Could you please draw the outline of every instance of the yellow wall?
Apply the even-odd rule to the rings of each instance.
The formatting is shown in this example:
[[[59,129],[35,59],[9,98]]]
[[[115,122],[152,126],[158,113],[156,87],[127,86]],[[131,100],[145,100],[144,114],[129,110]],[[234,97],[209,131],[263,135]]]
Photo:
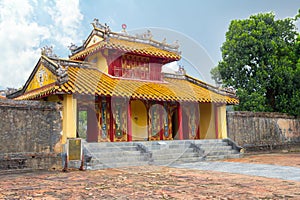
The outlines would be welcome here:
[[[101,71],[105,73],[108,73],[108,65],[106,59],[102,53],[100,52],[96,52],[98,53],[91,55],[93,56],[88,57],[87,61],[89,62],[93,62],[93,64],[95,59],[96,59],[96,63],[95,64],[96,68],[97,68]]]
[[[215,123],[214,112],[214,108],[213,104],[209,103],[200,103],[200,139],[214,139],[216,138],[215,129]]]
[[[33,78],[29,84],[26,90],[26,92],[33,90],[55,82],[56,80],[56,79],[55,75],[42,64],[41,64],[35,74]]]
[[[132,131],[132,140],[143,140],[148,137],[147,118],[147,111],[145,106],[143,102],[139,100],[135,100],[131,101],[131,113]]]
[[[100,37],[96,35],[92,36],[91,40],[89,42],[86,47],[86,48],[91,46],[101,41],[103,41],[103,38]]]
[[[62,144],[65,144],[68,137],[69,138],[76,138],[77,122],[77,100],[72,97],[74,96],[70,95],[64,95],[63,104],[63,131]]]
[[[218,134],[220,139],[228,138],[227,137],[227,128],[226,119],[227,121],[226,116],[226,105],[224,105],[217,107],[218,109]]]

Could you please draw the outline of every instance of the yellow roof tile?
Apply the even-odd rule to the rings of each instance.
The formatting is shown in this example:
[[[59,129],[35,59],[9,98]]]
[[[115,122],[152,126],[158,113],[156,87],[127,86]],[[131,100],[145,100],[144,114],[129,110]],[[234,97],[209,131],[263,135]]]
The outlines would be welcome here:
[[[52,84],[47,85],[41,88],[40,88],[33,90],[30,91],[14,99],[17,100],[23,100],[36,99],[41,98],[45,96],[47,96],[54,93],[56,90],[57,92],[58,86],[54,84],[56,83],[52,83]]]
[[[37,90],[31,91],[17,98],[18,99],[36,99],[51,93],[55,94],[60,92],[67,93],[89,94],[93,95],[120,96],[130,98],[148,99],[166,101],[183,101],[206,102],[224,103],[231,104],[238,104],[238,99],[232,96],[219,94],[185,79],[165,78],[163,82],[143,81],[118,78],[109,76],[94,68],[90,68],[68,67],[68,81],[61,85],[56,85],[52,84],[44,87]]]

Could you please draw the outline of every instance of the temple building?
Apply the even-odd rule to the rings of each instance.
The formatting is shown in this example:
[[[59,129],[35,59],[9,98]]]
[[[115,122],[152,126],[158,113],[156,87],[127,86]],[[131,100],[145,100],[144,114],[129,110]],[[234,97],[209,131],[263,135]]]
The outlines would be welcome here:
[[[226,117],[226,105],[233,105],[239,102],[234,93],[229,91],[218,88],[203,82],[186,74],[184,69],[180,68],[177,73],[162,73],[162,65],[181,59],[178,43],[168,44],[164,41],[160,42],[154,40],[150,31],[140,35],[130,35],[125,31],[127,26],[123,25],[123,31],[118,33],[111,31],[109,27],[101,24],[95,19],[93,23],[93,29],[81,47],[70,45],[71,54],[68,59],[57,58],[53,53],[51,48],[43,48],[41,56],[27,81],[22,89],[7,96],[17,100],[37,100],[58,102],[63,105],[62,115],[63,121],[62,144],[66,143],[68,138],[83,137],[79,133],[79,127],[81,126],[79,114],[85,112],[87,119],[85,139],[89,142],[150,141],[159,140],[186,140],[227,138]]]

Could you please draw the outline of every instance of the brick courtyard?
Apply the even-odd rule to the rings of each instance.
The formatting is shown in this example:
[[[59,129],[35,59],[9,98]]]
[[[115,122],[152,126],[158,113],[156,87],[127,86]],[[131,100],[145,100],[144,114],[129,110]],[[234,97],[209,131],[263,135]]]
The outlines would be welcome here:
[[[208,171],[204,171],[151,166],[146,167],[134,167],[122,169],[111,169],[95,171],[70,171],[67,173],[57,172],[44,172],[20,174],[0,175],[0,199],[300,199],[300,182],[276,179]],[[300,153],[296,154],[271,154],[247,156],[241,159],[232,159],[227,161],[234,162],[261,163],[300,167]]]

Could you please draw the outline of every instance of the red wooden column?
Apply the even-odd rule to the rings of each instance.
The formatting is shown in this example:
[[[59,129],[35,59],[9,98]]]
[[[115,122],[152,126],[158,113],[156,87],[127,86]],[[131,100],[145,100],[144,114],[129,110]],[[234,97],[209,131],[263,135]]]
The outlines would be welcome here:
[[[128,142],[132,141],[132,130],[131,115],[131,103],[130,98],[128,102],[127,113],[127,140]]]
[[[216,104],[214,106],[215,120],[215,130],[216,138],[217,140],[219,135],[218,124],[219,124],[218,119],[218,108]]]
[[[179,124],[178,128],[179,136],[179,140],[183,140],[183,122],[182,117],[183,119],[182,114],[182,109],[180,103],[178,103],[178,108],[177,106],[178,112],[178,124]]]
[[[112,106],[111,97],[107,97],[106,99],[107,103],[107,106],[109,118],[108,117],[109,121],[108,123],[109,125],[109,129],[107,131],[108,134],[111,142],[114,142],[114,122],[112,110]]]

